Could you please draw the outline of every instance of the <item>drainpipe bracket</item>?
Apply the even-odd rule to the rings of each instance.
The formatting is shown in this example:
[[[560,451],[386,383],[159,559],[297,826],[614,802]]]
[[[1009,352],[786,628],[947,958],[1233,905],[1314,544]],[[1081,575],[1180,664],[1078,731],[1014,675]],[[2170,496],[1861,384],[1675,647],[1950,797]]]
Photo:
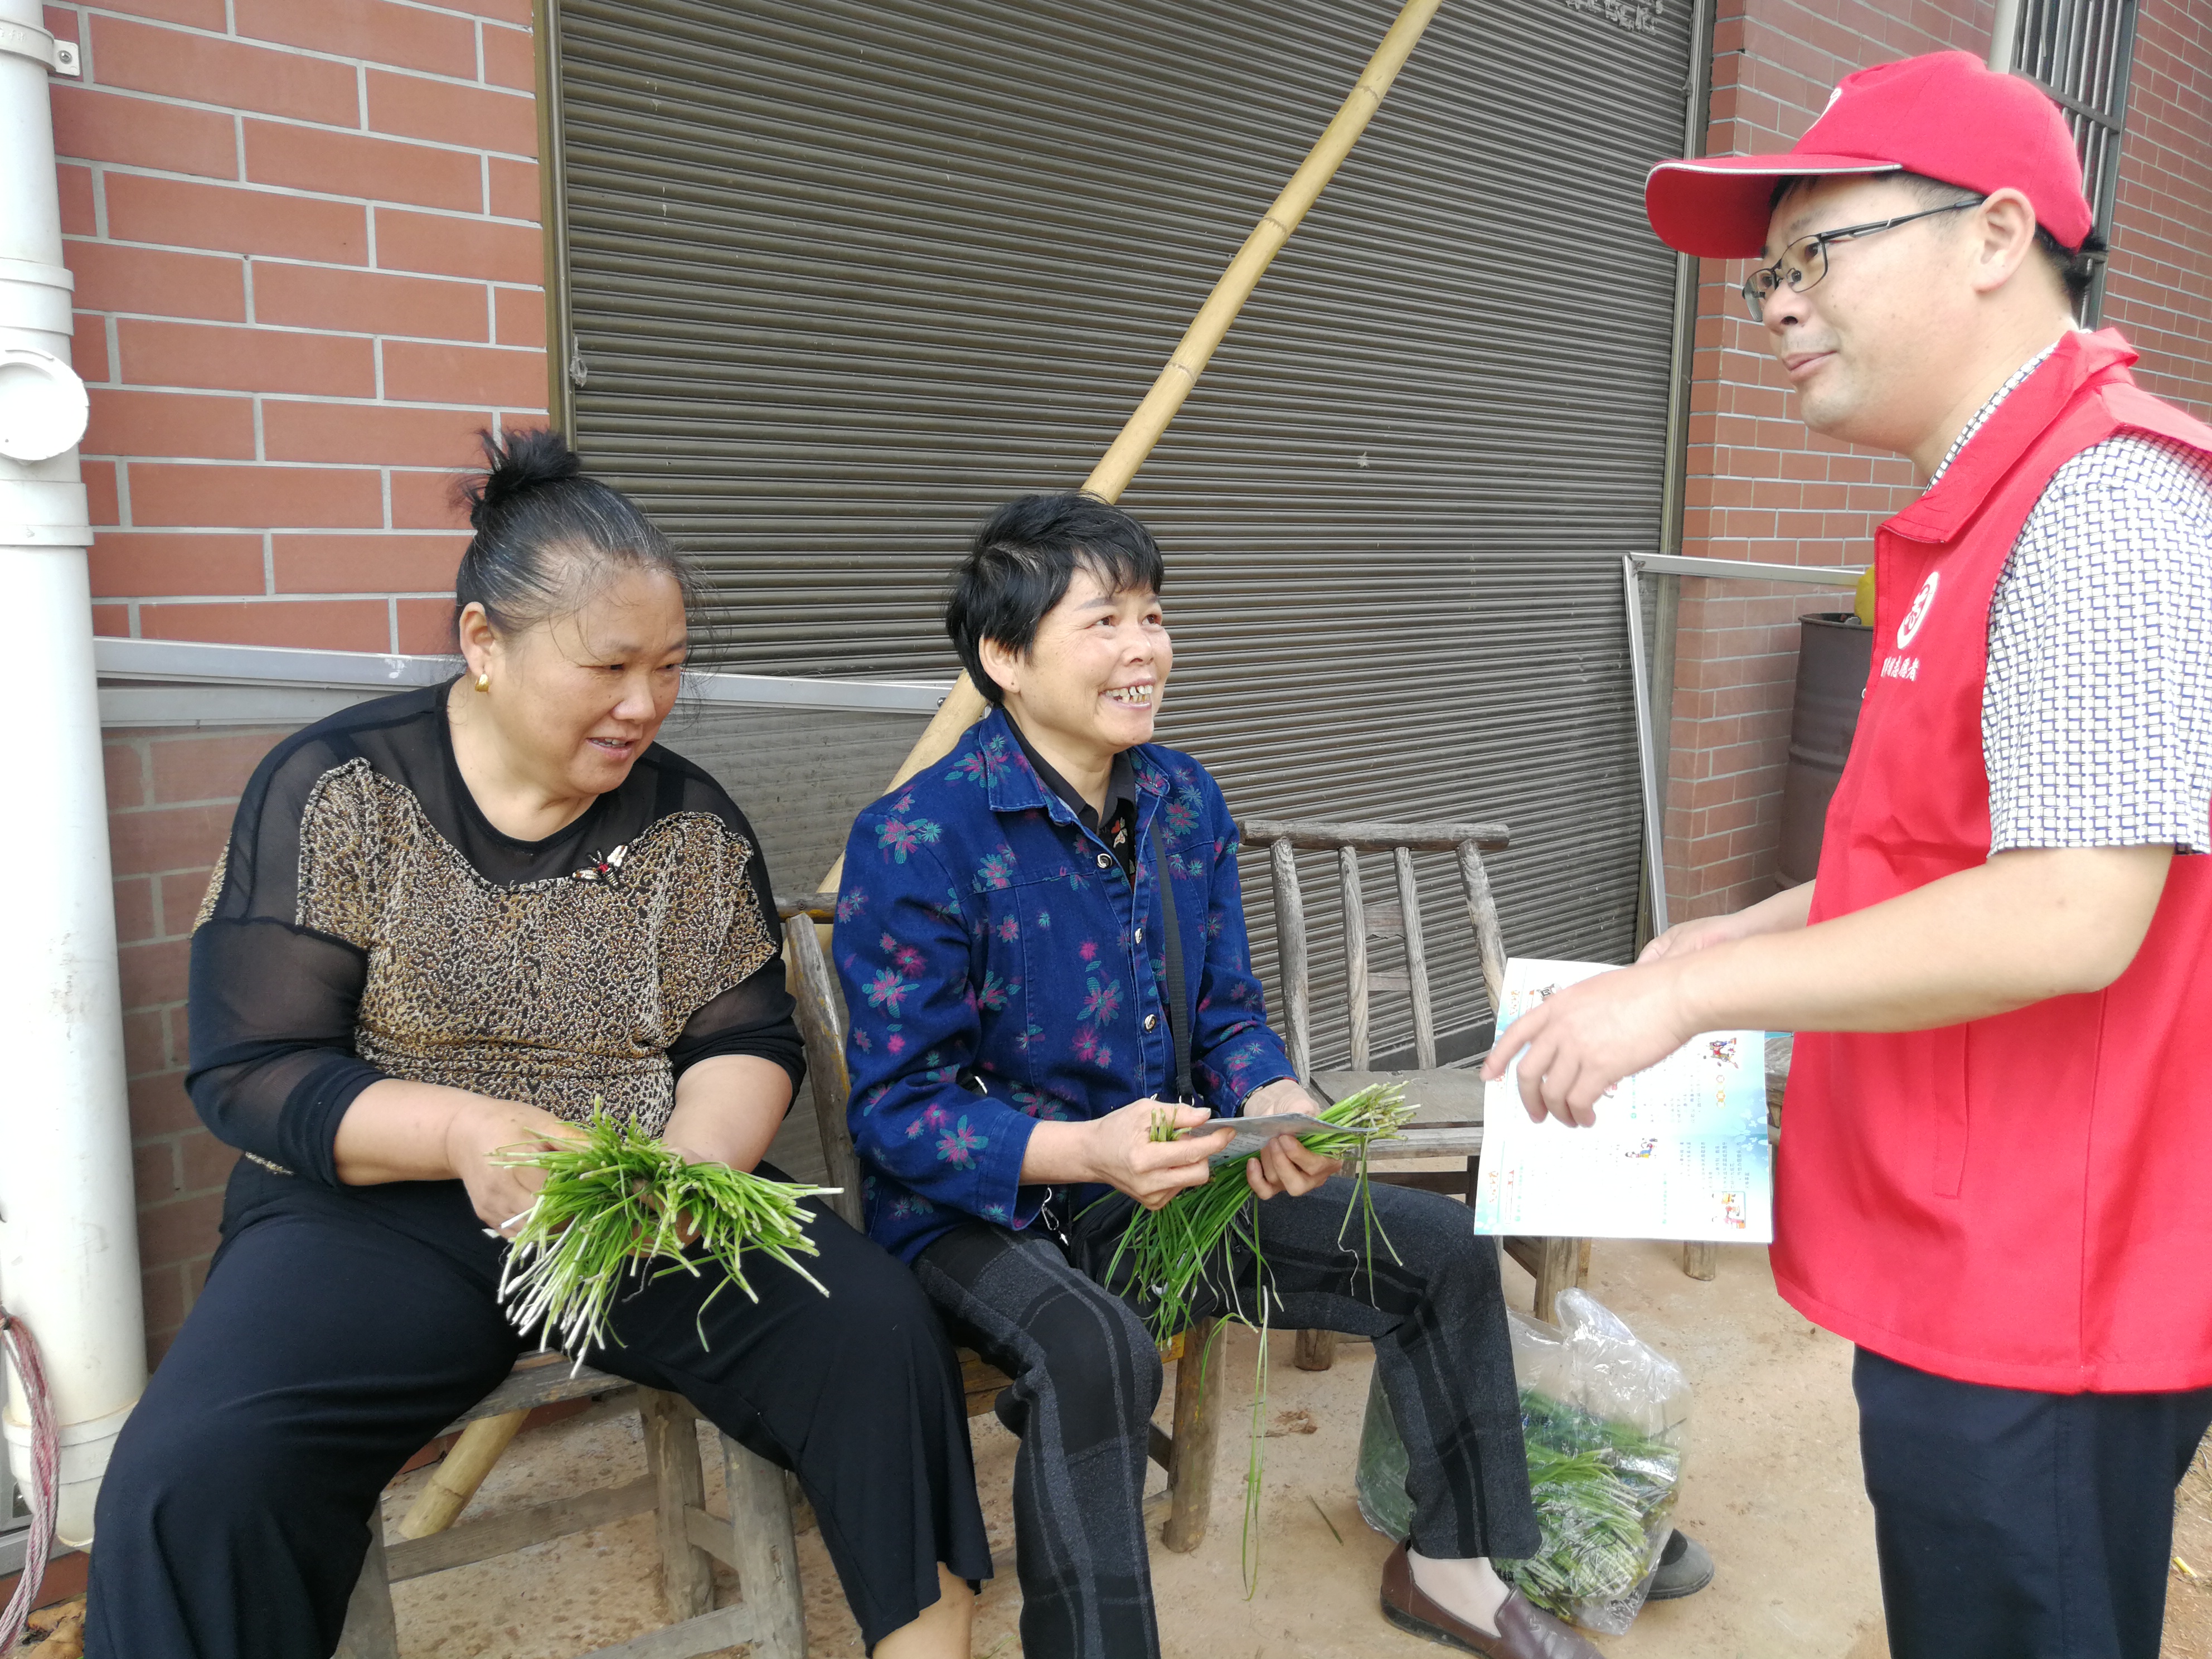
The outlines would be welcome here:
[[[42,27],[13,21],[0,21],[0,52],[27,57],[55,73],[70,79],[82,78],[81,57],[76,44],[59,40]]]
[[[14,258],[0,258],[0,281],[23,282],[57,289],[66,294],[74,290],[74,274],[65,266]],[[0,28],[15,27],[0,23]]]
[[[85,488],[81,481],[0,478],[0,547],[89,547],[95,538],[89,524]]]
[[[133,1401],[98,1419],[59,1425],[56,1534],[61,1543],[82,1549],[93,1543],[93,1509],[118,1437],[137,1402]],[[27,1490],[32,1480],[32,1431],[28,1424],[18,1422],[12,1413],[0,1413],[0,1441],[4,1441],[8,1460],[18,1486]]]
[[[89,527],[64,526],[8,524],[0,522],[0,547],[16,547],[88,548],[94,544],[94,533]]]

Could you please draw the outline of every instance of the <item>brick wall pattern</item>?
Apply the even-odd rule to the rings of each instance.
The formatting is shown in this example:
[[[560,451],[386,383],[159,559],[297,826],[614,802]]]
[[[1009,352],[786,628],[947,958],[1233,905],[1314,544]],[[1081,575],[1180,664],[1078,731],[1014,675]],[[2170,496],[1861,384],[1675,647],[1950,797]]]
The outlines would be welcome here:
[[[1684,579],[1680,611],[1665,830],[1669,908],[1675,920],[1733,910],[1773,891],[1800,614],[1849,608],[1849,597],[1799,586]],[[1909,462],[1826,441],[1799,425],[1788,384],[1735,291],[1741,262],[1703,261],[1689,422],[1683,550],[1690,555],[1817,566],[1863,565],[1871,560],[1873,530],[1918,493]],[[2143,0],[2134,99],[2123,149],[2112,279],[2105,317],[2146,347],[2145,377],[2155,390],[2202,412],[2212,393],[2212,274],[2200,252],[2212,241],[2212,126],[2207,126],[2208,25],[2184,0]],[[1720,0],[1707,150],[1714,155],[1786,149],[1821,112],[1835,83],[1855,69],[1930,50],[1962,49],[1986,56],[1995,8],[1990,0],[1913,0],[1902,6],[1835,0],[1814,9],[1787,0]]]
[[[474,432],[543,422],[547,386],[531,0],[116,0],[46,8],[47,27],[82,48],[83,81],[52,82],[66,258],[76,280],[75,357],[92,398],[83,464],[97,538],[89,557],[97,630],[115,635],[383,652],[442,649],[454,566],[465,539],[450,495],[453,473],[472,457]],[[106,753],[149,1346],[158,1358],[204,1277],[231,1154],[198,1126],[181,1089],[187,930],[244,780],[277,733],[109,733]]]

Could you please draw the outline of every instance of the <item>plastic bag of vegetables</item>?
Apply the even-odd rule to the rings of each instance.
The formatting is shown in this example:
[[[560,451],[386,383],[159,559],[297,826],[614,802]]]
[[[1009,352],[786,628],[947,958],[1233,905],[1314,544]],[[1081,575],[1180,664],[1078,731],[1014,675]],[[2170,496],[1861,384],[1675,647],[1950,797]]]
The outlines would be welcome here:
[[[1690,1395],[1680,1370],[1585,1292],[1571,1289],[1559,1297],[1557,1328],[1509,1313],[1532,1491],[1543,1540],[1538,1553],[1523,1560],[1498,1559],[1497,1571],[1535,1604],[1600,1634],[1623,1634],[1639,1612],[1672,1527]],[[1381,1532],[1401,1540],[1408,1534],[1412,1507],[1404,1488],[1407,1455],[1378,1379],[1372,1384],[1359,1454],[1358,1492],[1363,1516]]]

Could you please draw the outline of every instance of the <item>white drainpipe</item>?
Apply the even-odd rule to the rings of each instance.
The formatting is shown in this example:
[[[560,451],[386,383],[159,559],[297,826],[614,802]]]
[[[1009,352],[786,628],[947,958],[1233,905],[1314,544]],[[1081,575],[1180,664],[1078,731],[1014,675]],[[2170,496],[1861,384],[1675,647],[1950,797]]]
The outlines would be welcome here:
[[[8,608],[15,745],[6,874],[0,876],[0,1005],[8,1024],[8,1071],[0,1084],[0,1294],[39,1342],[61,1433],[58,1536],[74,1545],[91,1540],[94,1502],[116,1435],[143,1388],[146,1375],[106,802],[89,612],[88,506],[76,448],[86,426],[87,393],[70,363],[73,278],[64,265],[48,82],[49,67],[75,74],[76,53],[46,33],[39,0],[0,0],[0,592]],[[29,1480],[27,1409],[12,1376],[3,1425],[16,1480]]]

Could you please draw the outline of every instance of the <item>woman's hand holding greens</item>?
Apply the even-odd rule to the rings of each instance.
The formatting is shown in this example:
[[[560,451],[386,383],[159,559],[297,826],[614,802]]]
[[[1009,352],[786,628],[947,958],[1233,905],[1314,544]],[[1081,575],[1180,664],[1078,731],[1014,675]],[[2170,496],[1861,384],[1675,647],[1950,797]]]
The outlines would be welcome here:
[[[1203,1184],[1209,1178],[1208,1158],[1225,1149],[1234,1130],[1225,1124],[1217,1132],[1167,1139],[1154,1139],[1158,1130],[1193,1130],[1212,1121],[1207,1110],[1147,1098],[1135,1101],[1101,1118],[1085,1121],[1039,1121],[1033,1131],[1023,1161],[1022,1181],[1033,1184],[1106,1183],[1127,1194],[1148,1209],[1159,1209],[1180,1190]]]
[[[369,1186],[397,1182],[460,1179],[470,1196],[474,1211],[488,1227],[501,1229],[528,1210],[543,1180],[542,1171],[507,1167],[494,1160],[501,1153],[579,1138],[582,1132],[543,1109],[441,1085],[386,1078],[365,1089],[349,1106],[338,1128],[335,1148],[337,1171],[344,1185]]]
[[[1308,1149],[1295,1135],[1278,1135],[1244,1166],[1249,1188],[1261,1200],[1284,1194],[1303,1197],[1342,1170],[1342,1159]],[[1243,1105],[1242,1115],[1249,1118],[1288,1114],[1311,1114],[1316,1102],[1295,1079],[1282,1079],[1255,1089]]]
[[[691,1163],[713,1162],[750,1172],[765,1154],[794,1096],[790,1076],[781,1066],[756,1055],[715,1055],[690,1066],[677,1081],[675,1108],[659,1137],[664,1144]]]
[[[696,1063],[678,1080],[675,1108],[659,1138],[663,1145],[689,1163],[716,1163],[750,1173],[763,1156],[789,1108],[793,1092],[789,1074],[775,1063],[750,1055],[720,1055]],[[698,1231],[688,1216],[678,1219],[678,1237],[688,1246]]]
[[[549,1112],[517,1103],[483,1100],[481,1109],[457,1113],[448,1125],[447,1147],[453,1174],[462,1180],[478,1218],[489,1227],[509,1237],[531,1208],[545,1178],[542,1170],[512,1166],[500,1159],[516,1152],[538,1150],[559,1141],[582,1138],[580,1130]]]

